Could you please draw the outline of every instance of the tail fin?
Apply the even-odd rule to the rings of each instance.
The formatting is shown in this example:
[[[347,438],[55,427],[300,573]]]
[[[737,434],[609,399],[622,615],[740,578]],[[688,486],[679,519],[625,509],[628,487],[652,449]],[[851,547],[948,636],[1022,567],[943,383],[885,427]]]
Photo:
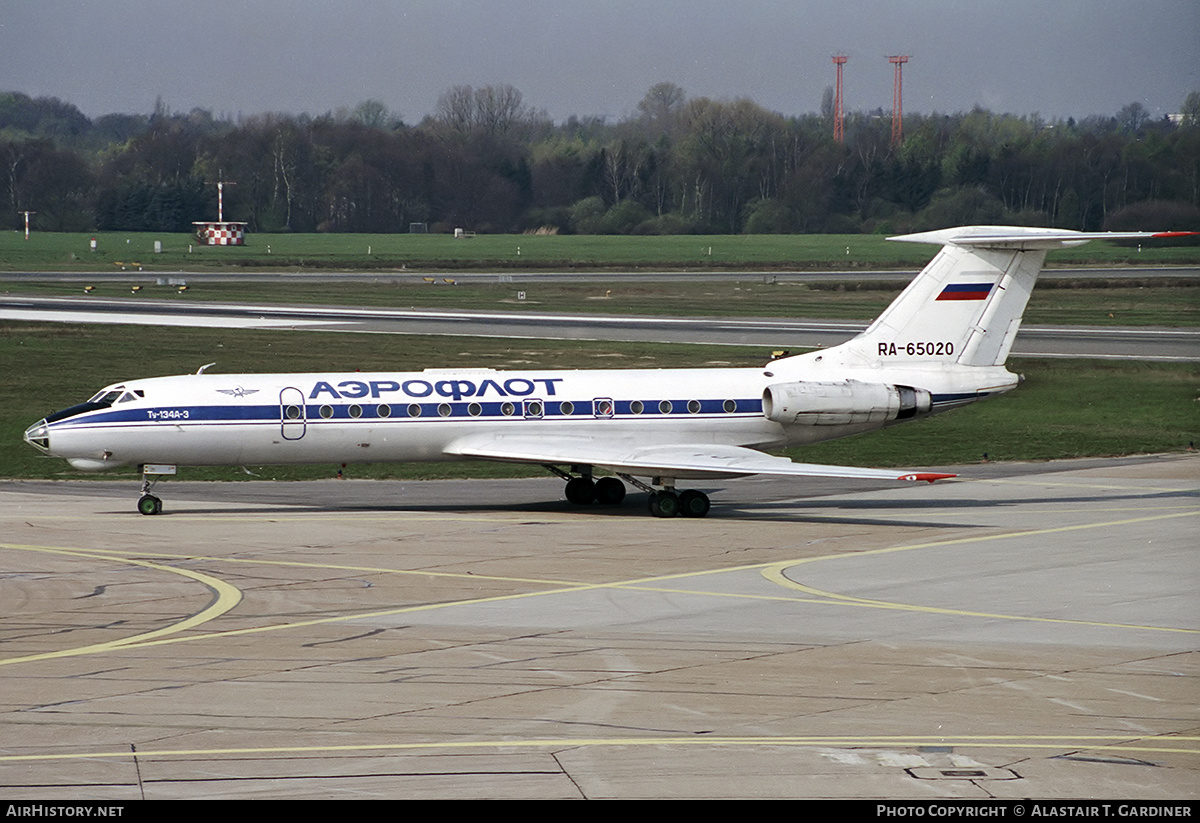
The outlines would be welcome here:
[[[944,244],[940,252],[864,333],[845,344],[850,353],[873,362],[884,360],[891,364],[941,363],[968,366],[1001,366],[1007,359],[1031,292],[1042,267],[1047,250],[1075,246],[1094,239],[1120,239],[1162,237],[1171,233],[1087,233],[1037,228],[973,226],[889,238],[895,241]]]

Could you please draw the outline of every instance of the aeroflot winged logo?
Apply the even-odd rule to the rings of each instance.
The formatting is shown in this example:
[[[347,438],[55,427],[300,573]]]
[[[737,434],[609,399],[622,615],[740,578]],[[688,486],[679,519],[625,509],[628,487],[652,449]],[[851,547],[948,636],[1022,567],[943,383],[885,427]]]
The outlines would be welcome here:
[[[239,386],[234,389],[218,389],[217,391],[223,394],[239,398],[245,397],[258,392],[260,390],[254,389],[245,389]]]

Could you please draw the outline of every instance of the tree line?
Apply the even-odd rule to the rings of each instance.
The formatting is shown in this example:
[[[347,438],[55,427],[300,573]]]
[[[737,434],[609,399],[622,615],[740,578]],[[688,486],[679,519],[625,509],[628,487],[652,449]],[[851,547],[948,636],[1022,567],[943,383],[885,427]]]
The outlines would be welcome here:
[[[555,124],[511,86],[453,87],[440,96],[434,115],[407,125],[376,100],[320,116],[274,114],[222,119],[208,111],[172,112],[159,101],[151,115],[110,114],[93,120],[61,100],[0,92],[0,178],[14,229],[30,209],[37,229],[60,231],[190,231],[192,221],[216,219],[216,180],[232,181],[225,191],[225,219],[246,221],[253,232],[408,232],[412,224],[425,224],[430,231],[547,232],[595,234],[898,232],[972,223],[1045,225],[1086,230],[1106,228],[1200,228],[1200,92],[1188,96],[1179,119],[1152,119],[1138,102],[1113,115],[1054,121],[982,110],[951,114],[905,115],[903,144],[891,145],[891,115],[880,111],[847,113],[844,142],[834,142],[829,93],[820,112],[789,118],[744,99],[691,98],[675,84],[661,83],[650,88],[631,116],[613,123],[598,117],[573,117]]]

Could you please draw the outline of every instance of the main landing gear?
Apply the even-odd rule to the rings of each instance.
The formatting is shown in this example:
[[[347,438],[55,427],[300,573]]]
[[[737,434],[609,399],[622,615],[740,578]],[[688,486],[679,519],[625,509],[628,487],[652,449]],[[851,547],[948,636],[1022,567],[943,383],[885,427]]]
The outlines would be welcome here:
[[[624,500],[626,493],[625,485],[615,477],[592,478],[591,467],[572,466],[571,469],[576,475],[563,471],[556,466],[545,464],[545,468],[566,481],[565,494],[568,501],[576,505],[589,505],[593,503],[610,506],[618,505]]]
[[[673,488],[665,488],[659,491],[652,491],[648,498],[648,507],[651,514],[657,517],[673,517],[677,515],[688,517],[703,517],[708,513],[711,504],[707,495],[697,490],[689,489],[677,494]]]
[[[707,495],[697,490],[675,491],[673,480],[656,478],[655,482],[664,487],[660,491],[628,475],[622,474],[617,477],[605,477],[593,479],[590,466],[571,466],[571,474],[547,463],[545,468],[566,480],[565,495],[568,501],[576,505],[584,506],[594,504],[613,506],[621,503],[627,493],[622,480],[648,493],[648,509],[653,516],[666,518],[681,515],[687,517],[703,517],[708,513],[711,505]]]

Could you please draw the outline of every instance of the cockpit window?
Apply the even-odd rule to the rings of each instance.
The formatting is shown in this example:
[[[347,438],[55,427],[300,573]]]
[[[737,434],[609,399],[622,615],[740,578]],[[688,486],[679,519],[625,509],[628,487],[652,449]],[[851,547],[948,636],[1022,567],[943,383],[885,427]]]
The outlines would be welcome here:
[[[116,402],[123,403],[131,401],[137,399],[137,397],[133,392],[125,391]]]
[[[112,389],[103,390],[91,398],[87,403],[106,405],[110,405],[115,402],[121,396],[124,386],[119,386]]]
[[[135,395],[125,391],[121,386],[101,391],[88,401],[47,415],[43,422],[47,424],[88,412],[103,410],[112,406],[114,402],[124,402],[135,399]]]

